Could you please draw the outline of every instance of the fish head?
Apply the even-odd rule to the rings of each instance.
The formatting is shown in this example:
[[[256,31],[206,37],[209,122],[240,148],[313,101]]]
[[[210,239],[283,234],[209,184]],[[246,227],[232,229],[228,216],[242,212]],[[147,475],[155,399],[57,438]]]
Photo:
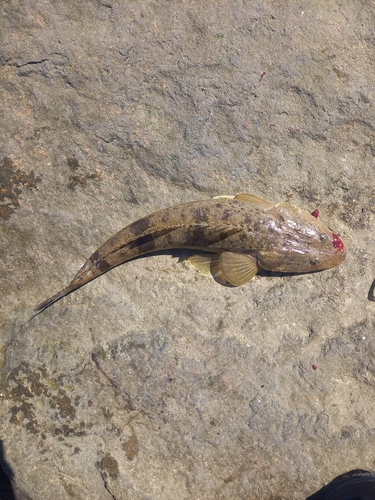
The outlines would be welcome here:
[[[259,265],[265,269],[282,272],[303,273],[323,270],[335,267],[341,264],[346,259],[346,252],[344,244],[340,238],[334,233],[318,218],[287,203],[281,203],[271,208],[272,217],[269,223],[274,226],[270,229],[274,236],[274,243],[264,251],[260,250],[257,255]]]

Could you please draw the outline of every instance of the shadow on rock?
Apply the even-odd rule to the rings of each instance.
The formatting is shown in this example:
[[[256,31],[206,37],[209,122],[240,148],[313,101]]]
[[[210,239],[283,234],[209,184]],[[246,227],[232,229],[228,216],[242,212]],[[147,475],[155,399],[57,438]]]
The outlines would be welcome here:
[[[307,500],[375,500],[375,473],[364,470],[356,469],[348,472],[333,479],[330,483],[314,494],[305,499]]]
[[[29,496],[16,486],[13,482],[14,476],[13,472],[11,468],[6,461],[4,453],[3,443],[0,439],[0,500],[32,500]]]
[[[11,481],[13,475],[12,471],[8,465],[5,460],[2,441],[0,441],[0,500],[16,500],[13,489]]]

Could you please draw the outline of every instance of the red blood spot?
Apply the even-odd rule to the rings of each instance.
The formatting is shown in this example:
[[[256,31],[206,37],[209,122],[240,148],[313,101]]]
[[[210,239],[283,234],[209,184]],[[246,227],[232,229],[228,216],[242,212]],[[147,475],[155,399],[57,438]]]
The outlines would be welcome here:
[[[318,218],[319,214],[319,210],[317,209],[315,210],[310,214],[314,217],[317,218]]]
[[[332,233],[332,243],[333,245],[337,250],[344,251],[344,244],[342,241],[336,234]]]
[[[266,74],[266,72],[263,72],[260,77],[259,82],[260,83],[263,78]]]
[[[315,370],[317,369],[317,366],[316,365],[312,365],[312,369]]]

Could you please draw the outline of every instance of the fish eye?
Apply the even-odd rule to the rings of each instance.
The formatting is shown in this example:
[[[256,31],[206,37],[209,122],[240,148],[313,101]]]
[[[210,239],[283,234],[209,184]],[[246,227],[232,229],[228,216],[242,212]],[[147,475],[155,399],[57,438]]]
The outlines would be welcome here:
[[[318,258],[314,258],[310,260],[310,265],[315,266],[319,263],[319,259]]]
[[[326,240],[327,240],[328,236],[326,235],[328,234],[322,233],[319,238],[320,238],[320,242],[321,240],[322,242]]]

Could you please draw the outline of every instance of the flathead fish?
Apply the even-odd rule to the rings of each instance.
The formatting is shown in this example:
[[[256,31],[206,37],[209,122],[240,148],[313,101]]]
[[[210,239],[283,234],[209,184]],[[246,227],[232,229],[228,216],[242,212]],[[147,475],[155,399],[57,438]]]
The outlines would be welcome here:
[[[94,252],[67,287],[35,308],[34,316],[38,314],[60,299],[111,269],[136,257],[156,251],[180,248],[194,249],[198,252],[187,260],[204,274],[218,277],[234,286],[241,286],[255,276],[260,269],[272,271],[292,273],[305,273],[328,269],[339,265],[345,260],[346,252],[342,240],[317,218],[318,212],[307,213],[294,206],[287,203],[272,204],[256,196],[249,194],[241,194],[234,196],[220,196],[212,199],[181,204],[156,212],[129,225],[113,236]]]

